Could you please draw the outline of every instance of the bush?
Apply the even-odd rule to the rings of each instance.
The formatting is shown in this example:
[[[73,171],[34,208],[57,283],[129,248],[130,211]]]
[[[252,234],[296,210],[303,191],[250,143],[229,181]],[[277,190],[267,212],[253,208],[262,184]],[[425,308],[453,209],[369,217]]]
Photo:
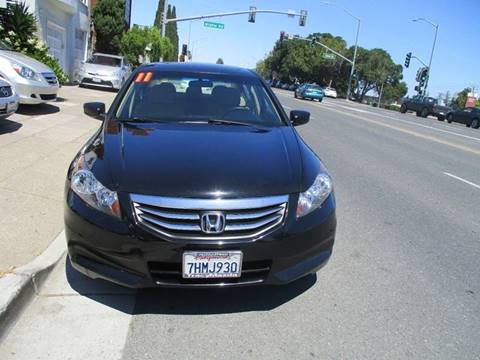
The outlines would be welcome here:
[[[55,73],[61,85],[68,81],[68,77],[63,70],[57,60],[48,54],[48,48],[35,34],[37,30],[36,19],[34,15],[28,12],[28,7],[24,2],[20,3],[12,1],[8,1],[6,8],[0,8],[0,38],[14,50],[25,54],[43,63],[51,68]]]

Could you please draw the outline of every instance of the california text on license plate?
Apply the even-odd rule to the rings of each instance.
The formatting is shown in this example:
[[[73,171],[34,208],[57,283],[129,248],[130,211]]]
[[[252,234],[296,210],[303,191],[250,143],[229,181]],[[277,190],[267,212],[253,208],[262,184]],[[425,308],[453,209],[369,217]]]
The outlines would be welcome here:
[[[235,278],[241,276],[242,258],[242,251],[189,251],[183,253],[183,278]]]

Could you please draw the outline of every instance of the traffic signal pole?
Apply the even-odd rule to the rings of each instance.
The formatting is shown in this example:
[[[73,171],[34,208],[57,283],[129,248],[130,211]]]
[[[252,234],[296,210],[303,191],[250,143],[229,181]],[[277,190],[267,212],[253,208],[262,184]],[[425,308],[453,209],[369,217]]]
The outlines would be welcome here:
[[[355,69],[356,58],[357,54],[358,40],[361,22],[359,18],[355,18],[358,22],[356,36],[354,52],[354,55],[350,74],[349,79],[347,91],[347,101],[350,100],[351,88],[352,79]]]
[[[426,94],[426,91],[428,86],[430,74],[431,72],[431,66],[434,52],[436,44],[438,32],[439,25],[425,18],[418,18],[418,19],[411,20],[415,22],[422,21],[423,21],[429,24],[433,27],[435,28],[435,32],[433,44],[430,56],[430,58],[428,66],[428,76],[426,80],[424,90]]]

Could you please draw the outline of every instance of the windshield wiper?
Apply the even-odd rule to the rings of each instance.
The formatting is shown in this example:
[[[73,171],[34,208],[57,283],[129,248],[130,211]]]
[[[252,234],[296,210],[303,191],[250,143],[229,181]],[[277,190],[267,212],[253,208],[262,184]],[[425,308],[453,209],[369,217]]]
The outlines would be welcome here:
[[[234,125],[243,126],[254,127],[256,128],[257,126],[251,123],[242,122],[238,121],[222,119],[207,119],[209,120],[205,120],[210,124],[227,125]]]

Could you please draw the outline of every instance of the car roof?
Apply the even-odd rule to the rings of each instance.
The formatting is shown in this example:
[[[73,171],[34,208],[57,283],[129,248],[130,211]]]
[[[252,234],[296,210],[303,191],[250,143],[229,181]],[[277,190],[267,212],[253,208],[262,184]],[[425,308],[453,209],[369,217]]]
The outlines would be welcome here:
[[[245,68],[221,64],[201,63],[197,63],[191,62],[187,63],[175,62],[165,62],[163,63],[153,63],[141,66],[140,68],[143,69],[148,68],[153,70],[162,71],[193,73],[218,74],[226,75],[241,76],[245,76],[255,78],[259,77],[254,71]]]
[[[113,58],[122,59],[124,58],[122,56],[109,54],[103,53],[94,53],[93,56],[97,56],[95,55],[109,57]]]

